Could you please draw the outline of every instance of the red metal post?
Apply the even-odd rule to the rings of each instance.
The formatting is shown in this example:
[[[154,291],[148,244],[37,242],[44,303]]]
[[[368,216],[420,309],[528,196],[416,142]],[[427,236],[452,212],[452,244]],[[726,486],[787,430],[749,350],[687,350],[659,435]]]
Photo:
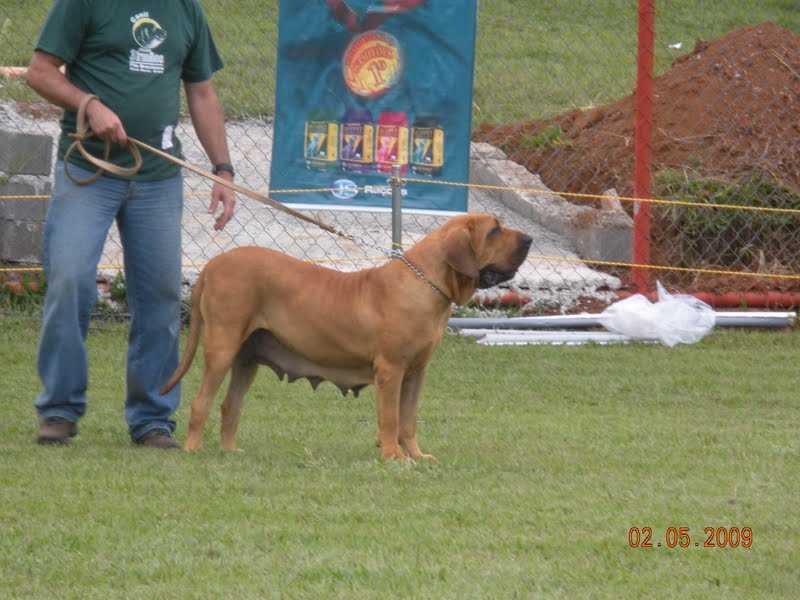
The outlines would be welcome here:
[[[650,198],[652,193],[651,186],[653,103],[653,83],[655,0],[639,0],[638,45],[635,124],[635,137],[634,196],[638,198]],[[650,239],[651,205],[647,203],[636,203],[634,207],[633,262],[637,264],[650,264]],[[643,293],[650,289],[650,275],[646,269],[636,268],[633,271],[633,281],[637,291]]]

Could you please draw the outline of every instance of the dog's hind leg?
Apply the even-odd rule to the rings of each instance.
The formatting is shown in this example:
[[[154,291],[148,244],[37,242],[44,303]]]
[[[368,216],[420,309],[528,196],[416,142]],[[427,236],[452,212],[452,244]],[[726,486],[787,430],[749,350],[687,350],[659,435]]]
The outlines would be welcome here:
[[[407,374],[403,381],[400,402],[399,442],[412,459],[417,460],[423,459],[436,461],[434,456],[424,453],[418,448],[416,438],[417,413],[420,394],[426,371],[422,369],[413,373]]]
[[[209,328],[204,343],[205,364],[200,390],[192,403],[187,438],[184,445],[185,451],[196,451],[202,447],[203,437],[203,430],[216,394],[232,364],[239,349],[239,339],[220,331],[212,332]]]
[[[245,356],[240,352],[235,359],[231,373],[230,381],[227,393],[221,407],[221,446],[225,452],[237,451],[236,438],[244,397],[246,393],[252,384],[258,369],[258,363]]]

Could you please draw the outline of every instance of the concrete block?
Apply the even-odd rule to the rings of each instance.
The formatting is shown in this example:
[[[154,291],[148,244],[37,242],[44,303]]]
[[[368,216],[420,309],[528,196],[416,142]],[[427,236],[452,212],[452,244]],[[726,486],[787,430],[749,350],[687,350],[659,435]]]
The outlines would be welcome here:
[[[602,260],[622,262],[630,262],[632,258],[633,228],[633,220],[624,211],[592,209],[591,220],[578,223],[573,232],[576,248],[580,255],[587,258],[594,257]]]
[[[0,171],[10,174],[47,175],[51,174],[52,160],[53,140],[52,136],[13,132],[0,129]]]
[[[49,200],[0,200],[0,261],[28,263],[40,263],[45,218]],[[0,196],[11,195],[50,195],[50,183],[38,184],[22,181],[0,183]]]
[[[472,143],[470,149],[471,157],[478,159],[505,160],[507,156],[501,149],[487,143],[479,142],[477,143]]]
[[[498,148],[495,153],[488,144],[472,144],[470,179],[474,183],[502,186],[508,189],[487,191],[494,198],[519,214],[564,237],[582,258],[627,262],[631,260],[633,221],[624,211],[616,209],[614,203],[607,204],[610,209],[599,209],[589,206],[581,206],[570,202],[548,189],[537,175],[531,173],[521,165],[509,160]]]
[[[45,225],[41,222],[34,222],[0,219],[0,260],[5,261],[37,264],[41,262],[43,231]]]

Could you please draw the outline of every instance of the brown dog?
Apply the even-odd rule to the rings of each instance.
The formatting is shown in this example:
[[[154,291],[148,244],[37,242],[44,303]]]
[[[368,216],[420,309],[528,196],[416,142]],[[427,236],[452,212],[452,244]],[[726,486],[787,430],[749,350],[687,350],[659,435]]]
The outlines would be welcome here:
[[[454,217],[411,248],[404,256],[421,274],[399,259],[375,268],[349,273],[326,269],[265,248],[242,247],[213,258],[202,271],[193,292],[190,332],[183,360],[161,393],[169,391],[188,370],[197,348],[202,325],[205,361],[201,387],[193,403],[185,447],[190,452],[201,448],[203,429],[216,393],[228,371],[232,370],[229,388],[221,409],[221,444],[225,451],[236,450],[236,436],[244,395],[252,383],[259,364],[269,365],[282,379],[308,378],[315,390],[320,381],[330,380],[346,394],[374,383],[377,389],[378,441],[385,459],[433,458],[419,450],[416,439],[416,419],[419,396],[429,358],[443,336],[453,303],[464,304],[478,288],[490,287],[513,277],[528,253],[532,239],[521,232],[502,227],[496,218],[483,213]]]

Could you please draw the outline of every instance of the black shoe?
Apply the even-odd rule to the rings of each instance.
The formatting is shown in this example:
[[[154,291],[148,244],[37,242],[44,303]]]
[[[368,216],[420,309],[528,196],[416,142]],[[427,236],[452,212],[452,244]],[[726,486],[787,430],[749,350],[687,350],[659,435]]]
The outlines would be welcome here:
[[[39,428],[36,439],[37,443],[44,445],[51,445],[56,444],[65,445],[69,443],[71,438],[76,436],[78,432],[77,424],[61,417],[52,417],[40,420]]]
[[[169,431],[160,429],[156,429],[148,432],[138,439],[133,441],[135,444],[143,447],[168,450],[181,448],[178,442],[174,439]]]

